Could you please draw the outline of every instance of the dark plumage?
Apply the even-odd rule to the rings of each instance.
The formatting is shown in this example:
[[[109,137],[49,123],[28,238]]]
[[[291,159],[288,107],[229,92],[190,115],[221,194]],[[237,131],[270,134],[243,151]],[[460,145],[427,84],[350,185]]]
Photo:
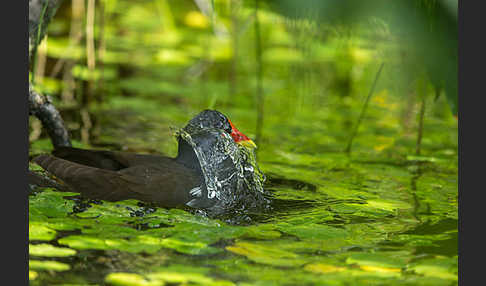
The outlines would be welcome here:
[[[175,207],[185,205],[197,208],[211,207],[214,203],[206,188],[208,172],[201,169],[201,163],[198,156],[210,158],[230,158],[226,153],[218,154],[223,151],[221,146],[231,146],[247,141],[254,145],[250,139],[237,130],[229,120],[220,112],[212,110],[205,110],[192,119],[180,132],[178,136],[178,155],[174,158],[157,155],[136,154],[132,153],[111,151],[88,150],[66,147],[62,147],[53,151],[51,155],[39,155],[34,161],[63,182],[71,191],[78,192],[87,198],[115,201],[127,199],[135,199],[149,202],[153,202],[162,207]],[[206,163],[203,168],[223,168],[223,172],[215,173],[219,175],[237,171],[231,159],[223,162]]]

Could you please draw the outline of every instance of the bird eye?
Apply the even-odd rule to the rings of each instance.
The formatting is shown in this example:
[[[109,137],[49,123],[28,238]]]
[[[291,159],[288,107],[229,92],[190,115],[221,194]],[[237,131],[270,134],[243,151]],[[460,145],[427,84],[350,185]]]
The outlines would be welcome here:
[[[228,119],[222,114],[219,114],[220,119],[220,129],[222,129],[229,134],[233,133],[232,132],[232,129],[231,124],[230,124]]]
[[[224,125],[224,128],[223,128],[227,133],[231,134],[232,132],[232,128],[229,122],[227,120]]]

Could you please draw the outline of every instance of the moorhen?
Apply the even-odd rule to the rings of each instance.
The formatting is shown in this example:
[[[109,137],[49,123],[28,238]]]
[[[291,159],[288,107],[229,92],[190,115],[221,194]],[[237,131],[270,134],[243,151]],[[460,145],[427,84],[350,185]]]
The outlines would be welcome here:
[[[174,158],[166,157],[161,155],[141,154],[113,151],[87,150],[68,147],[61,147],[54,150],[51,155],[43,154],[32,160],[62,182],[71,191],[81,193],[84,197],[112,201],[134,199],[153,203],[162,207],[175,207],[186,206],[203,209],[211,209],[217,212],[236,206],[244,206],[253,207],[264,201],[262,184],[265,178],[257,166],[253,148],[257,146],[245,135],[238,130],[226,116],[216,110],[204,110],[195,117],[183,128],[176,132],[178,143],[178,155]]]

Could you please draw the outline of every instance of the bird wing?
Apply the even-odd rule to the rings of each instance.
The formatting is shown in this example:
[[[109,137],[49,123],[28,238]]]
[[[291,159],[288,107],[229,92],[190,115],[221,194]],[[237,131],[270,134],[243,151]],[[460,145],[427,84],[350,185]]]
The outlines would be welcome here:
[[[64,182],[73,192],[78,192],[87,197],[95,199],[100,199],[112,201],[122,200],[132,198],[138,195],[132,190],[144,185],[144,180],[142,178],[120,173],[116,171],[102,169],[83,165],[49,155],[40,155],[33,160],[50,173]]]
[[[99,150],[90,150],[68,147],[59,147],[51,153],[56,157],[80,164],[97,168],[115,171],[141,164],[155,164],[161,162],[173,160],[172,159],[164,156],[149,154],[138,154],[126,152],[109,151]]]
[[[80,193],[86,197],[111,201],[115,201],[129,199],[135,199],[154,202],[161,206],[168,207],[172,207],[184,204],[191,199],[190,190],[200,184],[201,180],[199,175],[192,170],[173,162],[165,166],[159,162],[157,165],[141,165],[125,168],[119,171],[108,170],[84,165],[73,162],[50,155],[40,155],[33,160],[46,170],[64,182],[72,191]]]

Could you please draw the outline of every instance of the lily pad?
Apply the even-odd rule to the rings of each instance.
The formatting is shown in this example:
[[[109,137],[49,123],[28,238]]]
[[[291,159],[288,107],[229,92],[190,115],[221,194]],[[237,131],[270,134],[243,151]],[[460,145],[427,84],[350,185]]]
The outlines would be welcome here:
[[[43,270],[62,271],[66,271],[70,269],[70,265],[56,261],[45,261],[33,260],[29,260],[29,269],[38,270]]]
[[[288,267],[299,266],[307,262],[296,254],[291,252],[280,250],[279,248],[275,247],[246,242],[241,241],[232,246],[227,246],[226,249],[236,254],[242,255],[253,261],[258,263],[279,266],[284,266]]]
[[[309,264],[304,267],[304,269],[311,272],[320,273],[326,273],[341,272],[346,270],[348,268],[344,267],[336,266],[329,264],[319,263],[315,263],[313,264]]]
[[[55,246],[48,244],[37,244],[35,245],[29,244],[29,255],[39,256],[50,257],[62,257],[71,256],[76,254],[76,251],[72,249],[68,248],[55,247]]]
[[[156,286],[169,284],[196,285],[226,286],[236,285],[230,281],[211,278],[202,273],[187,271],[176,271],[168,269],[170,270],[152,272],[142,276],[134,273],[110,273],[105,278],[106,282],[116,286]]]
[[[34,280],[38,277],[38,273],[35,271],[29,270],[29,280]]]
[[[409,209],[413,206],[405,202],[401,201],[383,200],[375,199],[373,200],[367,200],[367,202],[366,206],[372,207],[373,208],[382,209],[388,211],[394,211],[398,209]]]
[[[450,258],[442,257],[436,257],[432,259],[426,259],[410,265],[407,269],[412,270],[416,273],[424,276],[457,281],[458,279],[457,257]]]
[[[49,228],[43,225],[38,224],[34,223],[30,223],[29,226],[29,240],[35,240],[48,241],[54,239],[56,236],[56,231]]]
[[[282,232],[297,236],[302,239],[317,240],[315,239],[322,240],[340,238],[344,238],[349,236],[349,232],[344,229],[330,226],[318,224],[295,225],[283,224],[279,224],[278,229]]]
[[[406,259],[402,257],[403,253],[393,254],[395,253],[357,253],[349,256],[346,260],[346,264],[357,264],[360,268],[362,270],[373,273],[377,275],[392,276],[401,276],[401,269],[405,267],[406,263]]]
[[[263,225],[250,226],[246,228],[246,233],[242,236],[246,238],[265,239],[276,239],[282,236],[281,232],[280,232],[276,230],[275,229],[273,225],[265,224],[261,224]]]
[[[106,282],[112,285],[119,286],[160,286],[166,284],[162,281],[148,281],[142,276],[138,274],[132,273],[125,273],[119,272],[121,273],[111,273],[106,276],[105,279]]]
[[[176,239],[169,238],[161,240],[161,246],[173,249],[179,252],[194,255],[211,254],[223,251],[217,248],[210,247],[206,244],[201,242],[187,242],[178,240]]]
[[[74,202],[70,200],[66,200],[62,197],[68,196],[77,195],[77,193],[63,192],[53,191],[52,189],[48,189],[44,191],[29,199],[29,216],[33,216],[41,214],[46,217],[59,218],[67,217],[70,212],[72,212],[72,208],[74,204]]]

